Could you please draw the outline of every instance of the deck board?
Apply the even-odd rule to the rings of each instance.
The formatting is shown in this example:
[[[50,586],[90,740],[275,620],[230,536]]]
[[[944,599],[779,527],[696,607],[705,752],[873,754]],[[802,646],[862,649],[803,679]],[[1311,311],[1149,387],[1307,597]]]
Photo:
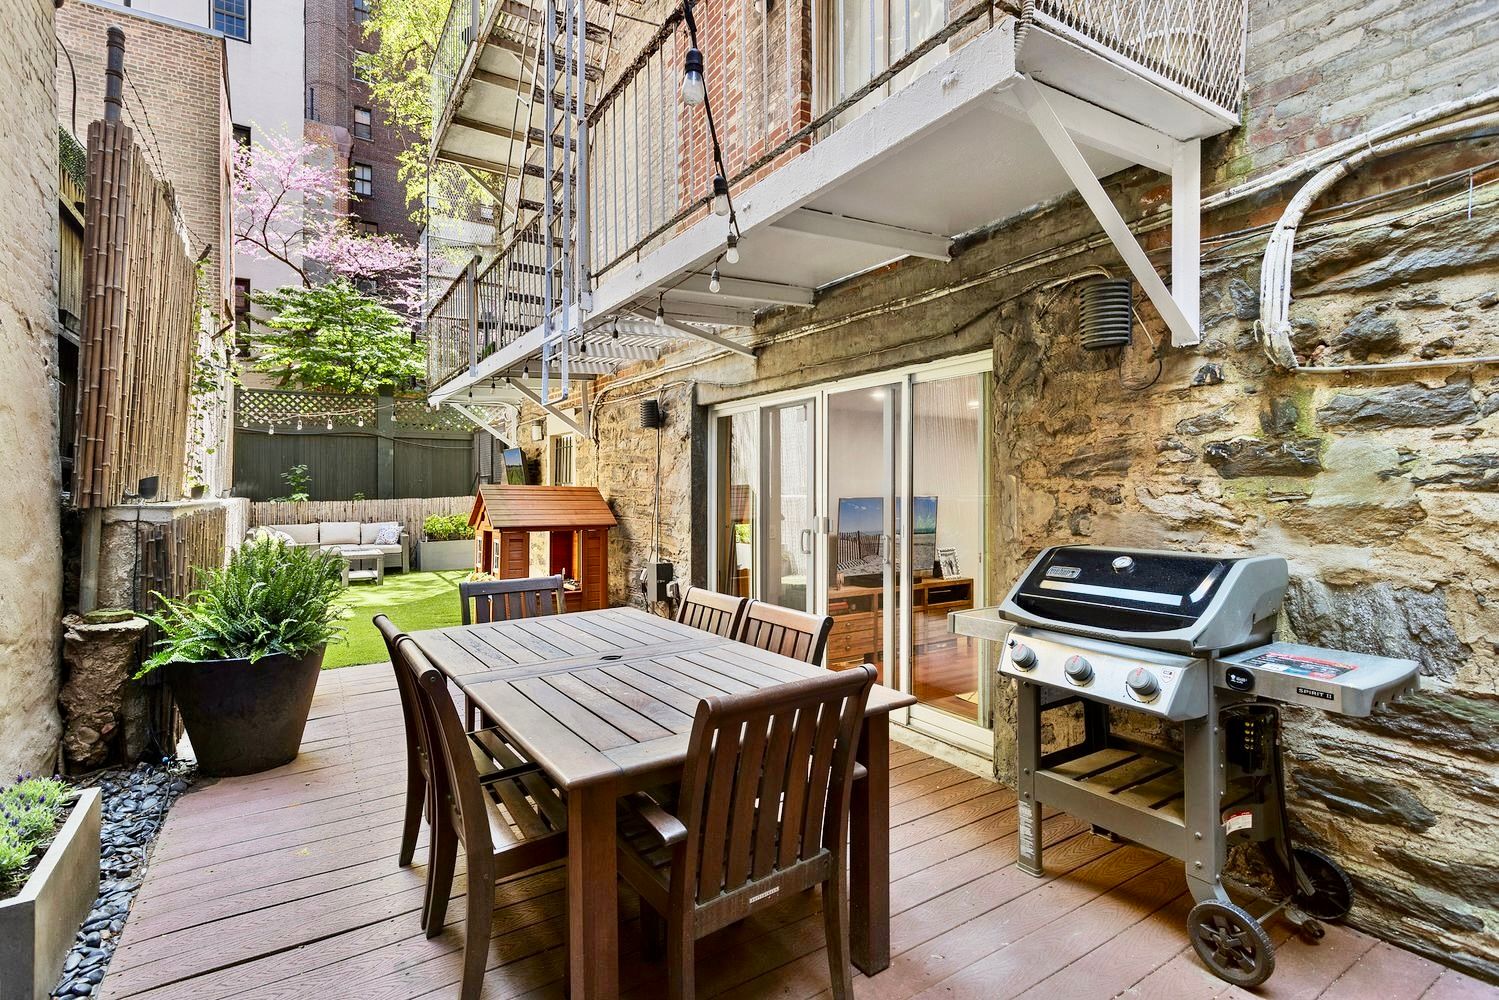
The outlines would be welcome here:
[[[461,969],[462,902],[450,904],[448,928],[429,941],[418,928],[424,868],[396,868],[405,765],[401,718],[388,665],[327,671],[321,679],[301,758],[265,775],[202,784],[181,799],[169,815],[100,995],[111,1000],[297,1000],[337,996],[376,1000],[434,1000],[454,996]],[[1015,868],[1015,797],[1009,790],[899,744],[892,747],[892,967],[876,978],[855,977],[857,996],[889,1000],[1066,996],[1075,1000],[1190,1000],[1245,996],[1209,975],[1190,951],[1181,922],[1190,903],[1180,865],[1144,849],[1093,837],[1083,823],[1057,812],[1043,819],[1048,877],[1036,880]],[[1279,948],[1277,973],[1257,997],[1344,1000],[1378,989],[1391,998],[1499,1000],[1499,990],[1351,930],[1335,927],[1315,946],[1272,924]],[[812,998],[828,995],[820,901],[808,892],[699,942],[698,977],[700,996]],[[499,885],[484,997],[562,998],[564,871],[553,865]],[[664,970],[638,959],[638,900],[623,892],[621,995],[648,1000],[664,992]],[[455,898],[467,892],[460,859]]]

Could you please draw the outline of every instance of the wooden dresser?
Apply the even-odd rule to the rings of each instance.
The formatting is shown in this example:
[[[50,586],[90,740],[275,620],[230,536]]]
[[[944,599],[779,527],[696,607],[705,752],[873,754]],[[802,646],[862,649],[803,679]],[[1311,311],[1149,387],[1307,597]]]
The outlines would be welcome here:
[[[828,595],[828,613],[833,619],[833,627],[829,637],[827,658],[830,667],[839,668],[857,665],[874,659],[883,647],[883,591],[881,587],[845,586],[832,589]],[[952,611],[974,608],[974,582],[972,578],[949,578],[925,577],[913,583],[912,648],[916,653],[954,643],[957,638],[948,631],[947,614]]]

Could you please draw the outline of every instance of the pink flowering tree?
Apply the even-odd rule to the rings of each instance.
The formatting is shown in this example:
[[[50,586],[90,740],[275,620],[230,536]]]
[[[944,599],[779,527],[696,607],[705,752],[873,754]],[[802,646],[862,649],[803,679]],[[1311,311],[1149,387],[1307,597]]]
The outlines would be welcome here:
[[[329,150],[316,144],[274,136],[264,142],[238,148],[234,161],[235,177],[233,195],[235,249],[257,258],[278,261],[295,271],[305,288],[340,276],[371,290],[391,305],[409,309],[421,304],[420,250],[404,240],[390,235],[368,235],[357,232],[347,208],[348,186],[347,176],[329,161]]]

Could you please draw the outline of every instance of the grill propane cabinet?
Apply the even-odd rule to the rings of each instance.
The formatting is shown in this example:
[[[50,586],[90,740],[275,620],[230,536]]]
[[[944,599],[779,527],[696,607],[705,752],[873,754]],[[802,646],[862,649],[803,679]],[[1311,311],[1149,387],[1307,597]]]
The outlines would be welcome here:
[[[1244,987],[1260,984],[1274,971],[1274,950],[1260,922],[1282,912],[1304,936],[1321,937],[1321,921],[1341,920],[1352,906],[1352,883],[1332,859],[1292,841],[1285,810],[1278,708],[1285,703],[1358,717],[1418,686],[1417,662],[1270,641],[1288,581],[1287,562],[1275,556],[1231,557],[1065,545],[1042,551],[999,607],[951,614],[953,632],[1003,642],[1000,672],[1018,682],[1018,777],[1019,867],[1033,875],[1042,875],[1041,806],[1054,806],[1107,832],[1183,860],[1194,905],[1187,928],[1197,954],[1222,980]],[[1233,881],[1234,895],[1259,914],[1234,902],[1225,888],[1224,863],[1230,846],[1258,842],[1276,883],[1274,899]],[[1110,730],[1110,712],[1118,708],[1182,724],[1180,753]],[[1081,703],[1083,724],[1082,742],[1042,754],[1042,716],[1048,710]]]

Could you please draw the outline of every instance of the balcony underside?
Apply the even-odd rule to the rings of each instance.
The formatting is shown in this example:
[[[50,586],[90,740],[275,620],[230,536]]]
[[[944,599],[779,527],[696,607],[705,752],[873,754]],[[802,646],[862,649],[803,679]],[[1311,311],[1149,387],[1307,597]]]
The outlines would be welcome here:
[[[1073,181],[1025,110],[1021,98],[1032,81],[1017,68],[1012,26],[1007,22],[979,36],[910,84],[752,186],[736,191],[735,204],[742,233],[739,264],[720,263],[723,285],[717,294],[708,290],[708,273],[724,248],[727,220],[708,214],[597,277],[587,329],[606,328],[617,317],[652,317],[661,303],[671,326],[745,327],[760,310],[811,306],[819,289],[910,254],[944,260],[953,237],[996,223],[1075,189]],[[1228,123],[1136,76],[1127,99],[1137,107],[1155,107],[1159,119],[1150,126],[1044,86],[1039,90],[1076,141],[1087,170],[1099,178],[1138,163],[1169,171],[1177,137],[1227,128]],[[435,403],[475,389],[487,393],[494,380],[527,367],[536,373],[542,338],[539,328],[526,333],[431,394]],[[1034,30],[1025,47],[1028,59],[1044,53]],[[1093,56],[1103,78],[1118,70]],[[1156,90],[1155,104],[1142,100],[1140,86]],[[501,380],[498,398],[515,398]]]

